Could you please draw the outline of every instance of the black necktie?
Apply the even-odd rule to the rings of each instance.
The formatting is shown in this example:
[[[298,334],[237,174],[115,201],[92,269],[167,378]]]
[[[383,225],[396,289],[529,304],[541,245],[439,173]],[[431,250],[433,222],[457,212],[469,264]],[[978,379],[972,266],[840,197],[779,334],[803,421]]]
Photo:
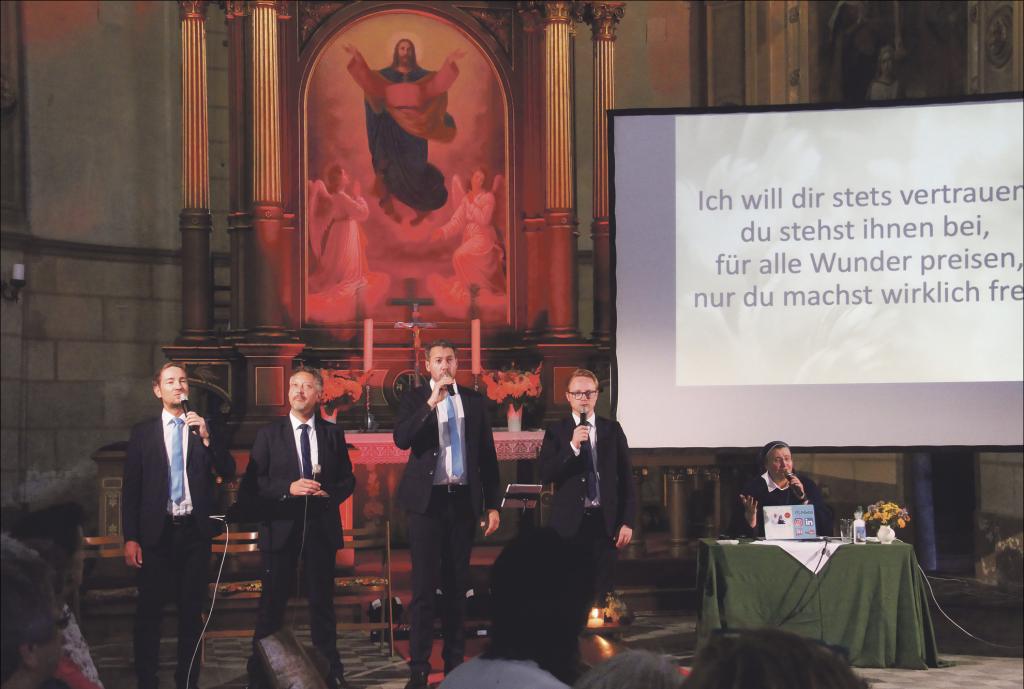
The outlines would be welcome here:
[[[302,424],[298,427],[301,429],[301,448],[302,472],[303,478],[312,479],[313,475],[311,456],[311,447],[309,437],[309,432],[310,428],[308,424]]]
[[[585,472],[587,495],[587,499],[592,502],[596,500],[598,495],[598,479],[595,470],[591,449],[591,443],[588,441],[580,444],[580,456],[584,463],[585,467]],[[589,423],[582,420],[580,425],[587,425],[589,430]]]

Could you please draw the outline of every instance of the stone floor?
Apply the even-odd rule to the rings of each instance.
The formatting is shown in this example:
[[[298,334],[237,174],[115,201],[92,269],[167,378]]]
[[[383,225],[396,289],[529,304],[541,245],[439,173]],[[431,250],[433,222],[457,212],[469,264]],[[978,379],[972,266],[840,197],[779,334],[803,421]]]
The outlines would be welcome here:
[[[980,584],[971,577],[932,575],[926,578],[932,588],[930,608],[942,667],[922,671],[887,669],[855,669],[875,689],[1024,689],[1024,599],[1019,588],[1013,593]],[[693,584],[687,573],[695,571],[694,562],[656,561],[657,576],[648,568],[621,567],[622,589],[628,595],[633,585],[632,604],[640,610],[659,608],[659,613],[640,613],[634,624],[621,630],[616,638],[621,646],[666,654],[681,666],[691,666],[696,643]],[[401,655],[392,658],[364,633],[351,632],[341,635],[338,644],[350,683],[357,689],[402,689],[409,675]],[[122,616],[116,623],[88,631],[100,674],[106,689],[134,689],[135,684],[131,664],[131,622]],[[242,689],[245,685],[245,664],[251,648],[250,639],[215,639],[208,641],[200,685],[206,689]],[[668,597],[638,595],[637,582],[656,582],[666,578],[684,583]],[[172,687],[174,639],[166,639],[161,646],[161,679],[164,687]],[[395,558],[395,595],[407,600],[408,563],[399,551]],[[474,548],[474,566],[484,576],[498,549]],[[308,645],[308,630],[303,627],[305,616],[291,617],[299,641]],[[467,656],[477,655],[483,648],[485,639],[473,639],[468,643]],[[944,616],[943,611],[966,629],[984,640],[970,638]],[[438,682],[443,678],[439,672],[430,679]],[[398,641],[399,654],[408,646]],[[439,656],[439,642],[435,643],[435,656]]]
[[[859,674],[868,679],[872,689],[917,689],[923,687],[931,689],[1019,689],[1024,686],[1024,669],[1019,649],[992,649],[1011,656],[973,655],[939,653],[945,667],[922,671],[887,669],[855,669]],[[401,689],[408,677],[404,661],[399,657],[391,658],[363,633],[346,633],[338,642],[351,686],[361,689]],[[645,649],[666,654],[683,666],[691,665],[695,643],[695,616],[640,615],[634,624],[621,632],[618,639],[624,647]],[[207,689],[240,689],[245,686],[244,670],[250,647],[249,641],[244,639],[218,639],[208,642],[200,683]],[[106,689],[128,689],[134,687],[131,669],[131,642],[121,641],[96,645],[93,650]],[[163,643],[161,675],[164,687],[170,687],[173,668],[174,641],[170,640]],[[308,630],[299,627],[296,635],[308,645]],[[480,650],[479,643],[469,653]]]

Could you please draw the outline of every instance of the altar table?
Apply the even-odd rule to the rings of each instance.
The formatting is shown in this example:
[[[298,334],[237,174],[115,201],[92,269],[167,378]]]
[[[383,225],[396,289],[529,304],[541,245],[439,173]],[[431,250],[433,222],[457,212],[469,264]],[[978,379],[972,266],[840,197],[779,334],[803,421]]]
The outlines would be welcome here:
[[[701,539],[698,555],[698,645],[703,645],[716,630],[736,630],[775,627],[847,649],[852,666],[921,669],[937,666],[937,650],[924,579],[911,545],[897,541],[891,544],[842,545],[817,575],[778,547],[750,543],[720,544],[714,539]]]
[[[392,432],[366,433],[348,431],[345,436],[348,444],[358,449],[359,453],[352,458],[355,464],[405,464],[408,460],[410,450],[401,450],[394,444]],[[513,432],[494,430],[493,434],[498,461],[534,460],[539,452],[544,435],[543,431],[527,431]]]

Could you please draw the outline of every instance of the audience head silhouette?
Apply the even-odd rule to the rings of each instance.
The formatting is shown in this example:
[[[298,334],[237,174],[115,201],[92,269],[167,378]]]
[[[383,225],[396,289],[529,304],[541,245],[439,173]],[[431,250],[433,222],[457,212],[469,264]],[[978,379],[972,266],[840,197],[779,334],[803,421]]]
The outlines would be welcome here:
[[[35,552],[6,534],[0,537],[0,562],[2,566],[2,594],[0,598],[2,605],[2,674],[0,681],[4,686],[37,686],[54,674],[61,651],[61,637],[58,627],[58,608],[53,589],[53,575],[51,569]]]
[[[744,689],[757,686],[762,689],[867,689],[867,684],[850,670],[847,662],[828,647],[788,632],[772,629],[761,629],[714,636],[696,657],[685,689]]]
[[[538,666],[563,682],[571,684],[578,672],[578,638],[585,625],[593,593],[593,566],[589,557],[560,538],[555,531],[545,528],[525,532],[507,545],[494,564],[491,573],[492,615],[492,643],[484,657],[535,661]]]
[[[665,656],[647,651],[627,651],[593,667],[578,680],[573,689],[680,689],[684,683],[684,679],[677,666]]]

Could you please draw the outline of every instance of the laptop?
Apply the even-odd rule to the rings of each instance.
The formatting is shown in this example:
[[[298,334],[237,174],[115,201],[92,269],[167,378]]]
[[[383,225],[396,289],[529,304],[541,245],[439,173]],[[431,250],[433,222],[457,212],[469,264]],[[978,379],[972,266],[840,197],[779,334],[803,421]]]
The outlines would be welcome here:
[[[786,505],[784,506],[763,506],[765,533],[766,540],[816,540],[818,536],[816,529],[814,505]]]

